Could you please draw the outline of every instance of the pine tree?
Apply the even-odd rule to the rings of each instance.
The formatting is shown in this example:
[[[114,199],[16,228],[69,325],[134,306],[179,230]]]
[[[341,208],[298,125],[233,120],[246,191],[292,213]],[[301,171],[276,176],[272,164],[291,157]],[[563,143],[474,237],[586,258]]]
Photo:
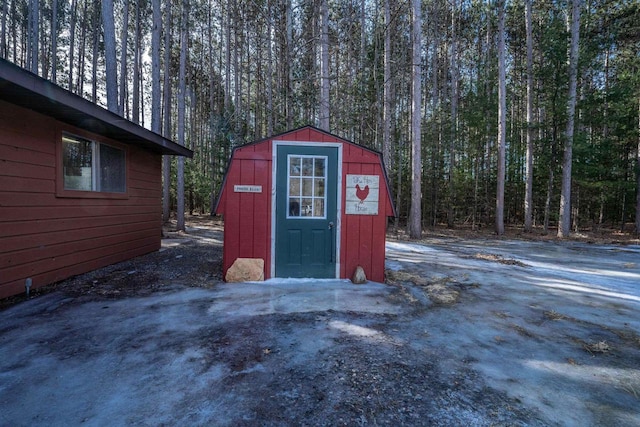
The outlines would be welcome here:
[[[500,235],[504,234],[504,203],[505,181],[505,155],[506,133],[506,87],[505,64],[505,3],[501,0],[497,2],[498,12],[498,80],[498,95],[499,99],[498,108],[498,160],[496,202],[496,234]]]
[[[569,91],[567,107],[567,124],[565,134],[565,142],[562,169],[562,181],[558,231],[557,235],[561,238],[569,235],[571,224],[571,192],[572,170],[572,158],[576,101],[579,45],[580,14],[581,8],[581,0],[572,0],[571,27],[571,37],[569,61]]]
[[[421,141],[421,115],[422,93],[421,89],[422,79],[421,55],[422,33],[422,21],[421,0],[412,0],[412,12],[413,16],[412,25],[412,99],[411,133],[412,137],[411,152],[412,159],[411,176],[411,203],[409,223],[409,233],[411,238],[417,239],[421,238],[422,232],[422,214],[421,203],[422,197],[421,182],[422,178]]]
[[[113,112],[118,112],[118,95],[116,63],[115,30],[113,4],[113,0],[102,0],[102,12],[104,39],[106,74],[107,108]],[[74,56],[71,53],[70,57]]]

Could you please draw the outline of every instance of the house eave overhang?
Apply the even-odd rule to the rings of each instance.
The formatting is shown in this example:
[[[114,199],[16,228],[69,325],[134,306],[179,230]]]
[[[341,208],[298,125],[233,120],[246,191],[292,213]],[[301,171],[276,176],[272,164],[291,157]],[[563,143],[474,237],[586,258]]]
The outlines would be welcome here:
[[[130,121],[89,101],[5,60],[0,59],[0,100],[32,110],[72,126],[107,137],[122,143],[138,146],[160,154],[183,156],[190,158],[194,155],[192,151],[160,135]]]

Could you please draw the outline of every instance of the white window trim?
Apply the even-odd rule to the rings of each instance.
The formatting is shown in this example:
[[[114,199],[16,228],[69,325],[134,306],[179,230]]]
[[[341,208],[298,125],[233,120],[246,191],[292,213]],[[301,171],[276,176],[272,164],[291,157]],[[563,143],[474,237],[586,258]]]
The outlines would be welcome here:
[[[85,198],[108,199],[129,199],[129,164],[130,160],[129,147],[123,144],[103,138],[101,136],[86,132],[82,130],[65,126],[58,127],[56,146],[56,197],[67,198]],[[65,188],[64,179],[64,157],[63,138],[66,136],[73,139],[76,138],[87,141],[92,143],[95,149],[92,149],[92,168],[99,168],[99,156],[97,152],[102,144],[121,150],[124,154],[124,179],[125,187],[123,192],[111,192],[96,190],[83,190],[69,189]],[[92,188],[98,188],[98,174],[92,172]]]
[[[290,158],[292,157],[317,159],[323,159],[325,162],[325,168],[323,177],[318,177],[314,175],[309,178],[313,178],[312,195],[307,197],[305,198],[310,198],[314,201],[321,198],[324,200],[324,207],[323,216],[291,216],[289,211],[287,211],[286,219],[315,220],[327,219],[327,194],[328,156],[320,155],[309,155],[289,154],[287,157],[287,198],[291,198],[290,191],[291,175],[289,174]],[[318,196],[315,196],[315,178],[323,178],[325,182],[324,193],[322,197]],[[300,194],[299,198],[302,199],[306,197]],[[301,186],[300,190],[302,193],[302,180],[300,181]],[[304,178],[301,174],[299,178]],[[301,205],[299,209],[303,209]],[[315,206],[311,209],[315,210]],[[314,164],[314,171],[315,169],[315,162]]]

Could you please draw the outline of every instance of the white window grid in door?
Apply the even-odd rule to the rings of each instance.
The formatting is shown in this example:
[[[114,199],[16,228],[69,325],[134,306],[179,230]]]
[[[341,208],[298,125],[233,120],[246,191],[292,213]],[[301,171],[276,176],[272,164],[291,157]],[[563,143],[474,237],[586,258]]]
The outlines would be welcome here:
[[[326,219],[327,205],[327,172],[328,156],[289,154],[287,158],[287,219]]]

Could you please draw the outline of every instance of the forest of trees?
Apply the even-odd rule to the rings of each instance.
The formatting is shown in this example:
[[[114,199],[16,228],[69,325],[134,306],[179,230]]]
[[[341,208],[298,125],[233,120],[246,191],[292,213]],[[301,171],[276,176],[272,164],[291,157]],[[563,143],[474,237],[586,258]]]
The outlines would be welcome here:
[[[166,195],[171,207],[209,213],[233,147],[311,123],[342,137],[382,152],[402,224],[409,223],[411,233],[440,224],[448,226],[495,227],[500,235],[505,224],[530,230],[534,227],[562,236],[581,229],[596,230],[601,227],[640,232],[640,2],[628,0],[229,0],[2,0],[0,14],[0,56],[196,151],[193,159],[165,161]],[[186,197],[176,197],[183,184]]]

